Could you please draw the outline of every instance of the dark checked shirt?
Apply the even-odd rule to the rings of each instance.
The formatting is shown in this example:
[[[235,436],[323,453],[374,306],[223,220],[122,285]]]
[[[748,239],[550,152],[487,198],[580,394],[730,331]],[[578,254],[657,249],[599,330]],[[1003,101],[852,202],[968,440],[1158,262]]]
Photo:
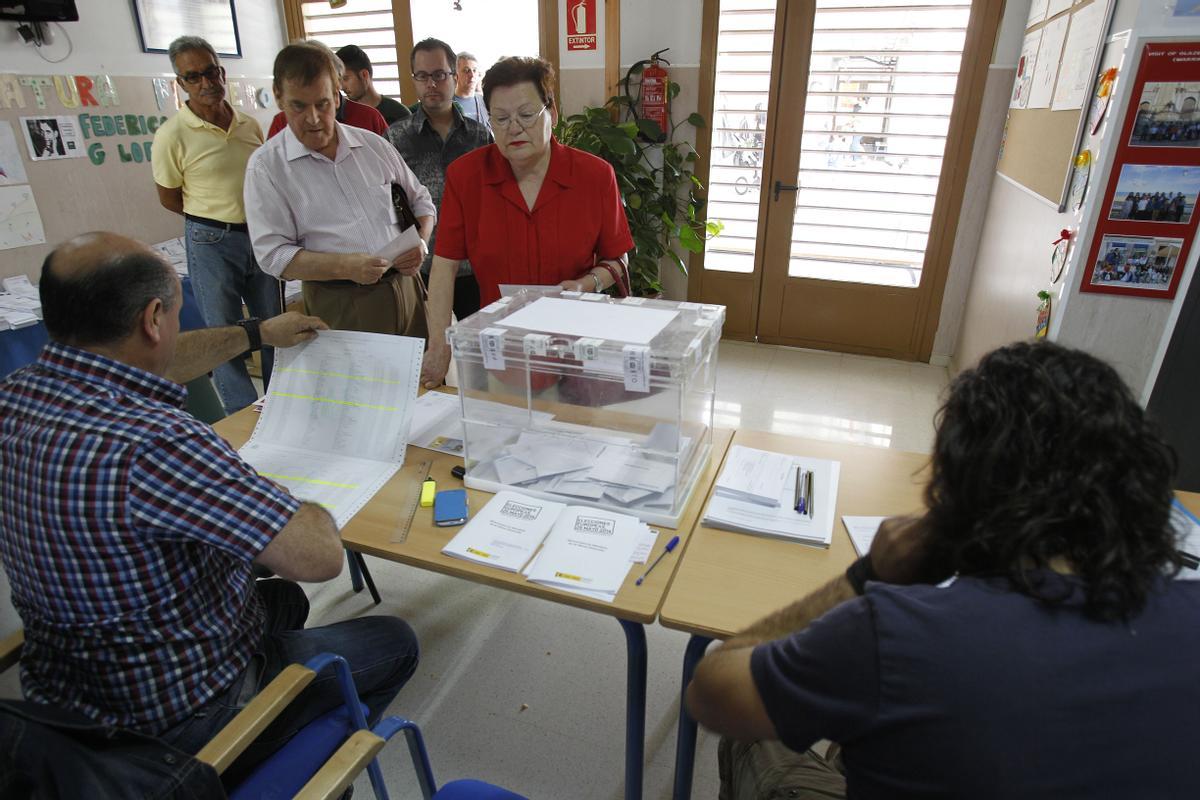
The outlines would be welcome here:
[[[454,123],[446,139],[442,139],[430,122],[422,107],[418,103],[411,117],[392,124],[388,130],[387,137],[419,180],[428,190],[435,206],[440,210],[445,180],[446,169],[450,163],[472,150],[491,144],[495,140],[485,125],[465,115],[457,105],[453,105]],[[429,242],[429,254],[421,267],[423,274],[429,275],[437,233],[436,228]],[[470,264],[464,260],[459,267],[458,275],[471,274]]]
[[[241,674],[261,633],[265,615],[254,590],[251,563],[296,511],[300,502],[259,475],[207,426],[183,412],[184,387],[139,369],[74,347],[48,343],[36,362],[0,381],[0,554],[27,637],[21,660],[22,687],[27,699],[73,708],[102,722],[158,734],[199,708]]]

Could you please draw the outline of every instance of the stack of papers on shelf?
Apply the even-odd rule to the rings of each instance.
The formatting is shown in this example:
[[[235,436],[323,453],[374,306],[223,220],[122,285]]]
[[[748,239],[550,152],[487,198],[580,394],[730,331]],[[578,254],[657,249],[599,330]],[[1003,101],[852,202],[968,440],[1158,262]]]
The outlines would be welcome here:
[[[785,490],[785,483],[791,476],[794,480],[792,457],[782,454],[735,445],[730,448],[723,470],[716,482],[716,492],[724,497],[778,508]]]
[[[38,290],[25,275],[3,278],[3,290],[0,294],[0,330],[9,329],[19,329],[35,325],[42,317],[42,309]]]
[[[600,509],[570,506],[505,490],[496,494],[441,551],[446,555],[523,574],[534,583],[608,602],[613,601],[633,564],[645,562],[657,539],[657,533],[634,517]]]
[[[727,530],[777,537],[826,548],[831,543],[840,470],[840,462],[788,455],[789,468],[775,506],[743,499],[736,499],[715,491],[710,499],[703,521],[706,525]],[[797,512],[796,484],[797,470],[809,470],[813,475],[809,514]],[[727,461],[718,485],[731,464]]]
[[[263,475],[288,488],[296,497],[323,505],[341,529],[403,464],[410,423],[418,386],[424,341],[416,338],[346,331],[321,331],[316,339],[290,348],[278,349],[268,398],[250,440],[238,452]]]

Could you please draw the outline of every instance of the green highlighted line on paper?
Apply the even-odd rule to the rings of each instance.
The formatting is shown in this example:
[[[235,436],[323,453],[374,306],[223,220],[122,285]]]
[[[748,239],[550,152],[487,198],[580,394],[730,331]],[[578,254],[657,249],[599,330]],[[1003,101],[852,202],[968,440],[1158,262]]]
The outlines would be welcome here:
[[[350,380],[397,385],[402,385],[406,381],[389,379],[366,375],[354,375],[343,373],[328,371],[303,369],[291,367],[280,369],[275,372],[300,374],[342,378]]]
[[[281,392],[272,392],[272,396],[309,400],[315,402],[327,403],[360,408],[385,411],[402,411],[400,407],[369,404],[324,397]]]
[[[353,489],[359,488],[357,484],[349,484],[304,477],[265,472],[259,472],[262,476],[277,480],[286,480],[309,484],[325,486],[336,488]]]

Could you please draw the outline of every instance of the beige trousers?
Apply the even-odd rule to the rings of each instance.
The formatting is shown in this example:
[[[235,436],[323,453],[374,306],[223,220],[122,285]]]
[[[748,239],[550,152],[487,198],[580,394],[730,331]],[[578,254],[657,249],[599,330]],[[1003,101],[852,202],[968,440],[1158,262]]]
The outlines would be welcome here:
[[[428,336],[424,302],[414,277],[391,273],[374,285],[360,285],[345,281],[303,281],[302,290],[307,313],[319,317],[333,329],[405,335],[424,339]]]

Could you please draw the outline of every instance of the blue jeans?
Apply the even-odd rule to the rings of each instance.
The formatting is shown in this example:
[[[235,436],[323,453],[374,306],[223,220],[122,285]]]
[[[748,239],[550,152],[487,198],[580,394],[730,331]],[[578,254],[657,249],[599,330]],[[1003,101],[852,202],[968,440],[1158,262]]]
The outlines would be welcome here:
[[[194,294],[202,317],[208,327],[228,326],[243,318],[242,301],[253,315],[265,320],[282,312],[278,280],[262,271],[256,263],[248,234],[240,231],[225,230],[186,220],[185,227],[188,267]],[[253,403],[258,396],[242,358],[236,358],[214,369],[216,387],[226,412],[231,414]],[[264,347],[261,354],[264,388],[268,384],[273,363],[273,348]]]
[[[390,616],[368,616],[310,629],[303,628],[310,606],[300,586],[282,579],[259,580],[256,587],[268,611],[264,633],[246,669],[225,692],[160,736],[164,741],[186,752],[196,753],[240,711],[269,682],[291,663],[302,663],[324,651],[341,655],[348,662],[361,701],[368,706],[368,724],[374,725],[416,669],[419,654],[416,635],[404,620]],[[342,705],[342,698],[332,669],[325,670],[272,722],[223,775],[227,785],[235,785],[262,761],[280,749],[297,732],[322,714]]]

